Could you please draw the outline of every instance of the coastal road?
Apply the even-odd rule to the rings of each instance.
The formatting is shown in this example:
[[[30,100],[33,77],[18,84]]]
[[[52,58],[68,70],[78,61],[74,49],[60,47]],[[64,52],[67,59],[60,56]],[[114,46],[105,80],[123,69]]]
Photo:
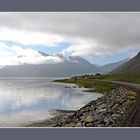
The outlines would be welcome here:
[[[135,90],[137,93],[137,98],[138,96],[137,103],[137,107],[133,117],[130,123],[130,126],[133,127],[140,127],[140,84],[131,83],[127,82],[115,81],[102,80],[102,81],[110,83],[113,83],[125,86],[130,87],[130,88]]]

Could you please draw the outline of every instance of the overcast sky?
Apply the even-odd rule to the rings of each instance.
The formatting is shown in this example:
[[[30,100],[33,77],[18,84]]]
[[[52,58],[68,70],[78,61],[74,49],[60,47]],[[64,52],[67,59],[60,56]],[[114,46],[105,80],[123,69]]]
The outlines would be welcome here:
[[[16,13],[8,12],[4,13],[0,11],[0,65],[7,65],[29,63],[48,63],[53,62],[57,63],[62,61],[58,57],[54,56],[48,57],[42,56],[36,51],[42,51],[49,54],[62,54],[67,57],[72,55],[73,56],[81,56],[87,59],[92,63],[103,64],[112,62],[134,56],[140,49],[140,13],[63,13],[57,12],[49,13],[45,12],[35,13],[22,13],[14,12]]]

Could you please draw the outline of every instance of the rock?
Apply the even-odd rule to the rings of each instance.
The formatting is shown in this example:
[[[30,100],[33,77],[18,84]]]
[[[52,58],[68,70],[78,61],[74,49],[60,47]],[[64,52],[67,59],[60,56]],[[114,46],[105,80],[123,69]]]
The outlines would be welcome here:
[[[128,109],[134,105],[134,102],[133,102],[129,100],[126,102],[126,109]]]
[[[66,86],[63,88],[72,88],[70,86]]]
[[[76,125],[76,127],[82,127],[81,121],[80,123],[79,121]]]
[[[109,122],[109,119],[106,117],[104,118],[105,126],[108,126]]]
[[[92,122],[94,118],[92,117],[94,116],[86,116],[85,118],[84,116],[84,121],[87,122]]]
[[[68,123],[70,124],[66,124],[65,127],[76,127],[76,124],[72,123]]]
[[[107,105],[105,104],[103,104],[98,107],[99,110],[104,109],[105,109]]]
[[[97,127],[105,127],[104,124],[98,124]]]
[[[99,110],[99,112],[104,113],[105,113],[107,109],[106,108],[104,109]]]
[[[87,122],[86,127],[93,127],[93,124],[92,123],[88,123]]]
[[[115,110],[117,110],[119,105],[117,104],[115,104],[112,108],[111,112],[115,112]]]
[[[92,101],[88,104],[83,107],[74,113],[73,115],[64,117],[63,122],[61,122],[59,126],[63,127],[115,127],[127,125],[126,122],[127,119],[131,113],[134,109],[136,102],[136,96],[137,94],[135,92],[129,91],[124,88],[118,88],[118,89],[111,91],[103,96],[94,101]]]
[[[133,95],[131,98],[130,96],[130,100],[135,100],[135,97]]]

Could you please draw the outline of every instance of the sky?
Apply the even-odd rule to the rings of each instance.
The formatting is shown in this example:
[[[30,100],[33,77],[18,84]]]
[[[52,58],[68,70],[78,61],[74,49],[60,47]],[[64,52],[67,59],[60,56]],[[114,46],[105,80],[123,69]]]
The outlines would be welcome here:
[[[135,56],[140,50],[140,13],[108,13],[110,12],[105,13],[97,12],[99,13],[91,12],[40,12],[0,12],[0,65],[8,65],[29,64],[52,63],[59,63],[63,61],[63,60],[55,54],[60,54],[67,58],[70,56],[78,56],[83,57],[91,62],[91,63],[101,65],[114,62]],[[37,51],[41,51],[48,54],[51,54],[51,56],[43,56]]]

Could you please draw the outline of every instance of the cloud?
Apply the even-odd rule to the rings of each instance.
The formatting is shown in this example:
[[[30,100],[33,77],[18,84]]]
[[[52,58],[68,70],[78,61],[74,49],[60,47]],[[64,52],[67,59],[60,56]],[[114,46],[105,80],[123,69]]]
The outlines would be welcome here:
[[[42,33],[38,31],[28,31],[24,30],[12,29],[4,27],[0,27],[0,40],[3,41],[10,41],[18,43],[24,45],[48,45],[48,47],[52,47],[55,46],[56,43],[59,43],[63,41],[64,39],[60,36],[50,33],[49,34],[47,33]]]
[[[51,47],[58,43],[65,41],[70,42],[72,45],[62,51],[63,54],[68,55],[93,56],[100,55],[107,55],[121,51],[125,50],[131,47],[135,47],[139,48],[140,42],[140,13],[87,13],[55,13],[57,12],[49,13],[42,13],[37,12],[33,13],[22,13],[18,12],[14,13],[6,12],[8,13],[0,13],[0,28],[1,32],[0,36],[0,40],[9,40],[13,41],[18,42],[25,45],[36,44],[46,45]]]
[[[17,46],[8,46],[3,43],[0,43],[0,65],[10,65],[27,64],[39,64],[54,63],[58,63],[63,61],[60,57],[56,56],[43,56],[37,51],[30,49],[26,48],[26,49],[21,48],[23,47]]]
[[[86,41],[88,40],[79,40],[79,41],[80,42],[73,44],[67,48],[62,51],[62,54],[65,56],[71,56],[69,55],[76,56],[91,56],[100,55],[104,55],[104,54],[108,55],[112,53],[112,49],[108,49],[108,48],[109,47],[104,44],[101,45],[96,42],[97,41],[90,40]]]

